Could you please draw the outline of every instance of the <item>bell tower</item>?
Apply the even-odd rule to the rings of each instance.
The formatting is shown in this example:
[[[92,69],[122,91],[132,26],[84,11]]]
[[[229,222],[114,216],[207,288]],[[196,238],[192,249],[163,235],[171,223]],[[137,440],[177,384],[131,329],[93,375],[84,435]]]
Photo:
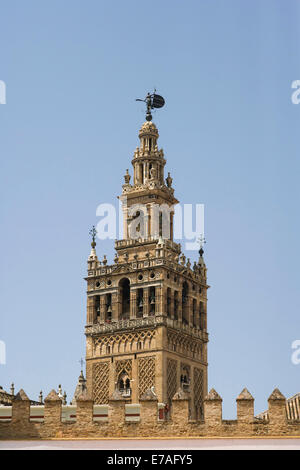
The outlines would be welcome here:
[[[92,392],[95,403],[107,403],[112,394],[124,397],[129,403],[137,403],[149,389],[156,394],[159,402],[171,405],[171,400],[179,389],[190,397],[190,417],[197,418],[203,417],[203,401],[207,391],[207,293],[206,268],[201,247],[199,260],[192,266],[181,251],[181,246],[173,241],[173,227],[174,207],[178,202],[174,195],[170,173],[165,179],[164,171],[166,162],[163,150],[158,148],[159,129],[148,119],[139,130],[139,144],[134,153],[132,161],[133,172],[132,183],[128,169],[125,175],[120,198],[123,212],[123,239],[115,242],[115,256],[113,264],[108,264],[105,255],[100,262],[96,253],[95,231],[92,232],[92,249],[88,261],[87,290],[86,359],[87,388]]]

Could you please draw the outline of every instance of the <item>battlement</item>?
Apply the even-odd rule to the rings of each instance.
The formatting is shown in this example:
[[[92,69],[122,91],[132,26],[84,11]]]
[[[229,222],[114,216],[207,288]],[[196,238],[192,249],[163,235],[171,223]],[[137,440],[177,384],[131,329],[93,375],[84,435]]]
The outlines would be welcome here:
[[[156,395],[150,389],[137,404],[133,403],[128,404],[120,394],[116,393],[111,396],[108,404],[99,405],[95,404],[88,394],[83,394],[78,397],[76,406],[64,406],[62,401],[54,390],[46,397],[44,405],[32,406],[23,389],[15,396],[11,406],[0,407],[0,439],[20,439],[29,438],[33,439],[62,438],[143,437],[206,437],[238,437],[273,436],[300,436],[300,420],[290,418],[287,401],[277,388],[268,399],[268,411],[263,418],[254,417],[254,399],[245,388],[237,398],[237,420],[223,420],[222,413],[222,399],[213,388],[204,400],[204,420],[189,420],[189,394],[180,390],[174,395],[171,410],[163,403],[158,403]]]

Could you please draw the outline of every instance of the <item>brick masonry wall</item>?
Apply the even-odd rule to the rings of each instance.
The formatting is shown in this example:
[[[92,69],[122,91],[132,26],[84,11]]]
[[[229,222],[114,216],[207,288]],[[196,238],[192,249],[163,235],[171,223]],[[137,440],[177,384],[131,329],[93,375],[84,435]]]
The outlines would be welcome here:
[[[18,394],[19,398],[14,400],[11,422],[0,422],[0,439],[41,439],[58,438],[145,437],[223,437],[300,436],[300,421],[288,421],[286,417],[285,405],[286,401],[284,397],[272,394],[268,401],[269,403],[268,420],[259,420],[254,417],[253,399],[248,396],[244,397],[240,395],[237,400],[237,420],[226,421],[222,419],[222,399],[215,391],[211,391],[205,399],[204,421],[193,421],[189,419],[189,399],[184,392],[180,391],[174,395],[171,419],[164,421],[158,421],[157,400],[141,400],[140,405],[140,415],[139,422],[125,422],[125,401],[112,398],[109,402],[109,414],[107,422],[93,422],[93,403],[90,397],[81,396],[77,403],[76,422],[61,422],[61,402],[53,390],[45,400],[45,408],[44,423],[30,422],[30,403],[23,391]]]

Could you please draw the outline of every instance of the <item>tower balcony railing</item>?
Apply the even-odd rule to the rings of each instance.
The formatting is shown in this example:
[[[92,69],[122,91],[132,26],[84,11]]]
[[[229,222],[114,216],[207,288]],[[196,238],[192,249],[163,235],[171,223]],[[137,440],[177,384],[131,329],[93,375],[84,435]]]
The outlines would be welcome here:
[[[137,245],[153,243],[153,242],[158,243],[159,239],[158,237],[154,237],[150,236],[151,237],[134,239],[128,238],[129,239],[116,240],[115,243],[115,247],[116,249],[120,249],[135,246]],[[164,239],[163,242],[165,246],[165,247],[170,248],[176,251],[180,251],[181,247],[181,245],[169,239]]]
[[[175,329],[183,331],[190,335],[195,336],[206,341],[208,340],[208,335],[206,331],[202,330],[199,328],[185,323],[179,320],[174,319],[170,318],[166,318],[166,325]]]
[[[93,334],[110,332],[141,327],[151,326],[155,325],[155,316],[140,318],[113,321],[109,324],[99,324],[101,323],[86,326],[86,334]]]
[[[126,330],[136,328],[150,327],[161,326],[166,326],[181,331],[198,338],[204,341],[208,341],[208,336],[207,332],[196,327],[191,326],[183,324],[181,321],[170,318],[168,318],[164,315],[156,315],[140,318],[135,318],[123,320],[115,321],[113,319],[111,323],[98,323],[91,325],[87,325],[85,331],[86,335],[95,335],[103,333],[109,333],[120,330]]]

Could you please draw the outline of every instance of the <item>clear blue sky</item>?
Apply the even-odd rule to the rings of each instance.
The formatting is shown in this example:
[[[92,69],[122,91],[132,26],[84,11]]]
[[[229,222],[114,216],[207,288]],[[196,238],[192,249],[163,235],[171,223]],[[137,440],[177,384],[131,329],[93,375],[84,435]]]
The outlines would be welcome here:
[[[171,171],[176,195],[182,203],[205,203],[206,239],[205,253],[209,283],[208,326],[210,334],[209,353],[209,386],[216,388],[224,400],[224,418],[235,418],[235,399],[245,385],[256,398],[256,412],[267,408],[267,398],[277,385],[287,397],[300,391],[300,367],[291,363],[291,342],[300,338],[299,309],[299,139],[300,107],[291,103],[291,82],[300,78],[300,1],[255,0],[133,1],[19,1],[1,1],[0,58],[0,79],[7,83],[7,105],[0,105],[1,199],[1,297],[0,339],[7,344],[7,366],[0,365],[0,384],[7,389],[12,381],[35,399],[41,389],[46,393],[61,383],[71,399],[80,370],[79,360],[85,353],[85,288],[86,260],[90,250],[89,227],[98,221],[95,208],[102,202],[115,202],[138,140],[137,133],[144,118],[142,105],[133,101],[155,87],[166,98],[166,106],[154,116],[167,160],[167,170]],[[113,243],[106,241],[97,245],[99,257],[106,253],[112,262]]]

